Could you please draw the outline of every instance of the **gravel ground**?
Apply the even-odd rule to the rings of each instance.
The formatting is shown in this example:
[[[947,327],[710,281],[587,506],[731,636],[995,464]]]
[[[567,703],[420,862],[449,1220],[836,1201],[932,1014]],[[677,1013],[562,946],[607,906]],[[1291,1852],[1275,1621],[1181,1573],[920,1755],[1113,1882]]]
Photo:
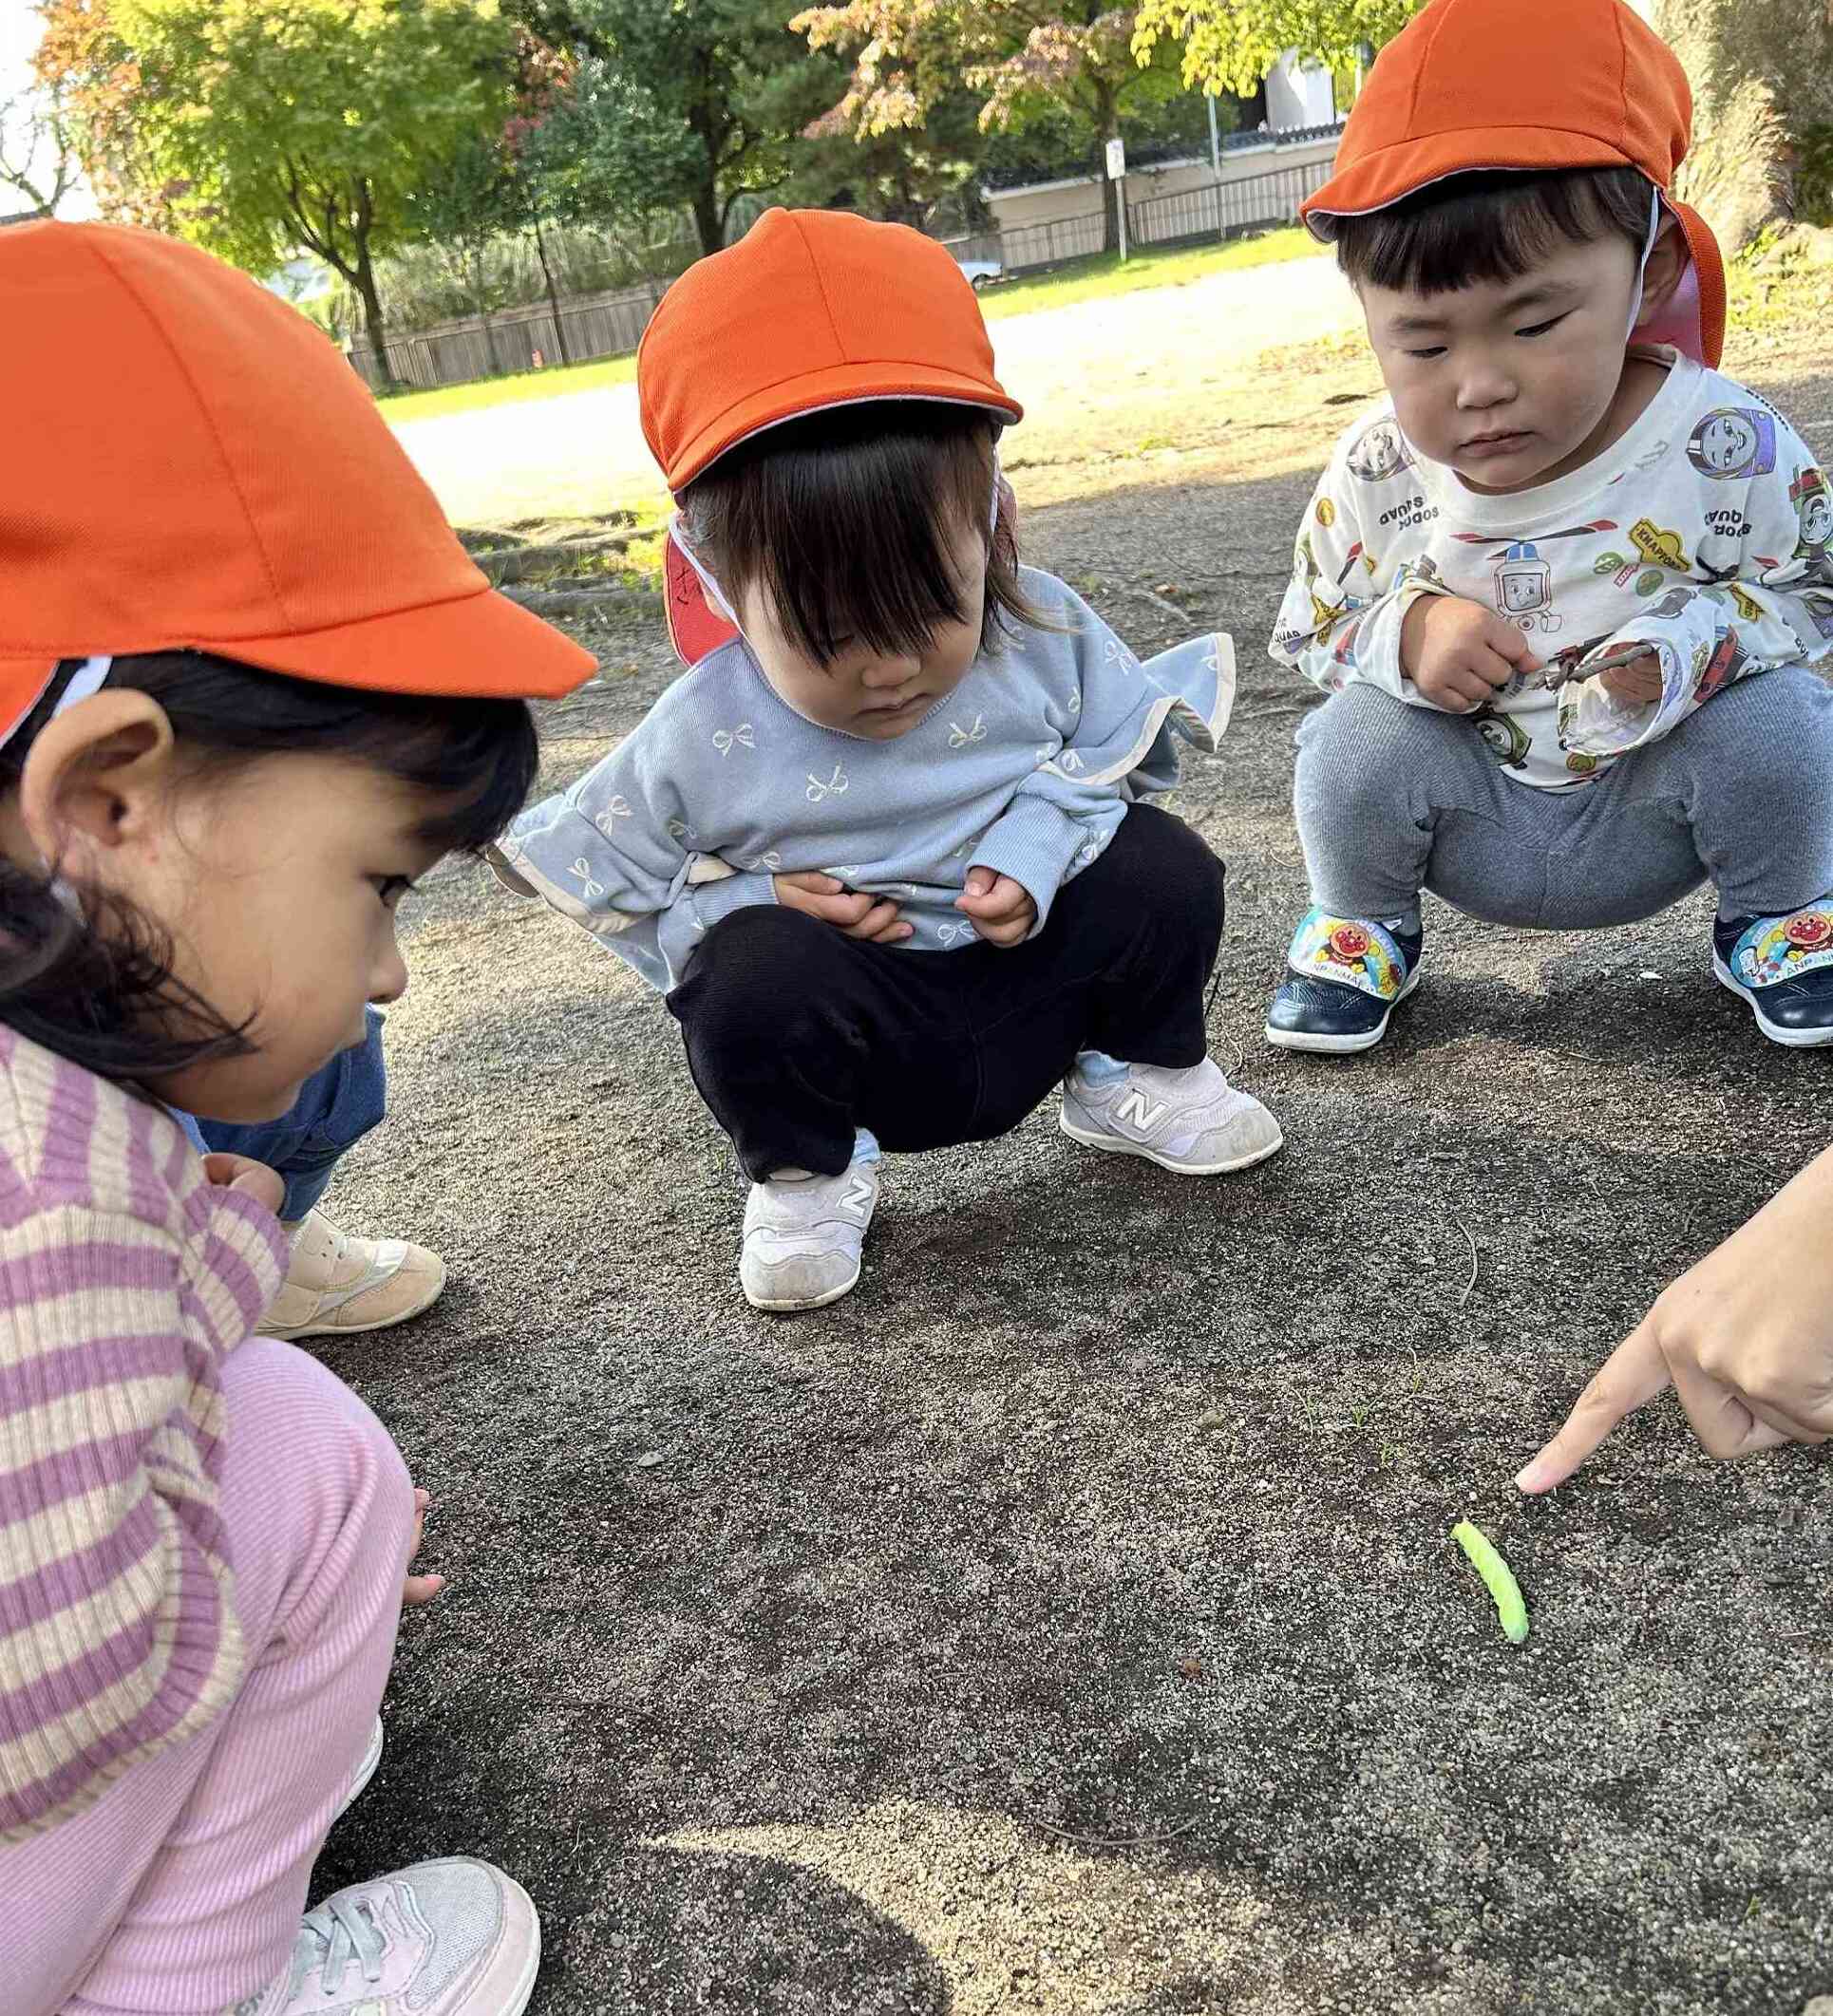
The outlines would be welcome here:
[[[329,1354],[389,1423],[437,1502],[425,1555],[452,1586],[404,1630],[381,1775],[331,1838],[320,1889],[438,1852],[483,1853],[516,1872],[544,1911],[549,1947],[537,2014],[1037,2012],[1793,2013],[1833,1979],[1833,1723],[1828,1687],[1833,1451],[1709,1464],[1669,1403],[1649,1407],[1553,1500],[1517,1504],[1505,1481],[1653,1294],[1827,1140],[1833,1057],[1770,1048],[1709,974],[1705,898],[1631,931],[1546,936],[1430,913],[1428,982],[1387,1047],[1357,1061],[1269,1052],[1258,1027],[1304,888],[1288,806],[1291,731],[1307,698],[1262,658],[1294,524],[1346,403],[1374,386],[1367,353],[1342,342],[1263,363],[1209,356],[1211,386],[1166,421],[1159,384],[1054,437],[1030,424],[1011,438],[1031,556],[1076,581],[1143,650],[1218,623],[1240,638],[1245,687],[1222,757],[1191,765],[1176,803],[1231,862],[1231,925],[1212,1021],[1216,1055],[1282,1118],[1289,1151],[1246,1176],[1197,1183],[1068,1144],[1046,1109],[996,1144],[893,1161],[860,1290],[833,1309],[785,1322],[748,1311],[733,1280],[743,1182],[690,1084],[671,1021],[617,962],[464,864],[435,877],[412,935],[413,989],[390,1018],[396,1119],[353,1156],[331,1202],[350,1225],[422,1237],[446,1253],[453,1286],[428,1319]],[[547,715],[549,780],[569,779],[633,725],[671,674],[654,623],[595,631],[611,676]],[[1833,352],[1769,343],[1741,361],[1825,446],[1833,436]],[[1528,1594],[1534,1635],[1511,1649],[1446,1530],[1466,1510],[1504,1547]]]

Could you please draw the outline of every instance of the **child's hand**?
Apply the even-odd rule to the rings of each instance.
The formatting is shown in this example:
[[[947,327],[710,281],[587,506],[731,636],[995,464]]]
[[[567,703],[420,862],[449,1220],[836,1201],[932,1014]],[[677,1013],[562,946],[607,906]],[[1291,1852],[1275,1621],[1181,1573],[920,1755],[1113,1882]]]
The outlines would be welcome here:
[[[416,1574],[409,1572],[406,1576],[403,1597],[403,1608],[422,1606],[431,1601],[444,1585],[444,1576],[438,1574]],[[423,1538],[426,1514],[430,1503],[428,1492],[416,1486],[414,1493],[415,1515],[408,1561],[410,1565],[419,1553]]]
[[[1625,706],[1640,707],[1660,701],[1663,686],[1660,659],[1650,651],[1625,665],[1614,667],[1599,675],[1603,688],[1614,700]]]
[[[228,1152],[211,1152],[202,1157],[202,1165],[206,1178],[212,1185],[249,1195],[277,1216],[284,1198],[285,1187],[283,1178],[268,1165],[249,1158]]]
[[[1038,912],[1032,896],[1015,880],[982,865],[969,869],[963,893],[954,905],[969,915],[979,937],[996,946],[1010,948],[1023,942],[1035,923]]]
[[[1480,706],[1519,672],[1535,672],[1542,668],[1520,629],[1495,612],[1462,597],[1424,594],[1415,599],[1404,617],[1401,650],[1403,669],[1423,697],[1445,711],[1467,712]]]
[[[914,927],[902,921],[897,905],[886,898],[849,891],[835,877],[813,873],[778,874],[772,877],[779,904],[829,923],[852,937],[891,944],[911,936]]]

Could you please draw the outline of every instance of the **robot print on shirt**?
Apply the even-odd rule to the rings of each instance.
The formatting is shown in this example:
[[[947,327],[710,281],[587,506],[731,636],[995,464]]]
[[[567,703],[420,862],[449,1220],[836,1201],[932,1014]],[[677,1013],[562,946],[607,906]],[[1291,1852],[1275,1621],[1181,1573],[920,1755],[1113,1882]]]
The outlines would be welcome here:
[[[1492,547],[1488,556],[1496,565],[1494,594],[1496,609],[1525,632],[1554,633],[1563,627],[1563,620],[1555,608],[1551,565],[1541,556],[1539,545],[1616,530],[1615,521],[1602,519],[1544,536],[1537,541],[1518,540],[1493,547],[1491,535],[1462,533],[1455,536],[1461,543]]]
[[[1395,420],[1388,417],[1374,421],[1357,438],[1346,454],[1346,468],[1363,482],[1375,483],[1389,480],[1414,464],[1411,452]]]
[[[1696,424],[1687,445],[1688,460],[1700,474],[1713,480],[1734,480],[1773,473],[1776,463],[1776,429],[1773,415],[1758,407],[1728,407],[1710,410]]]
[[[1489,752],[1504,769],[1521,770],[1525,767],[1531,745],[1530,736],[1516,718],[1484,706],[1469,717]]]
[[[1827,549],[1833,541],[1833,501],[1825,475],[1819,467],[1810,464],[1799,470],[1790,485],[1788,495],[1799,519],[1800,538],[1793,557],[1812,563],[1817,574],[1824,574]]]

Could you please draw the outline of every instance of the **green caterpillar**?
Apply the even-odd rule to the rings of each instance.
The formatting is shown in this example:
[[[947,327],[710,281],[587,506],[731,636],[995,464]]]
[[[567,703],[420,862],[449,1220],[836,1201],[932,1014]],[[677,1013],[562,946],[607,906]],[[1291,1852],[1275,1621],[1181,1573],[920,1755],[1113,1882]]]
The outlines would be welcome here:
[[[1530,1633],[1527,1612],[1521,1588],[1504,1559],[1485,1536],[1466,1519],[1458,1521],[1451,1530],[1452,1536],[1480,1575],[1493,1599],[1503,1633],[1512,1644],[1521,1644]]]

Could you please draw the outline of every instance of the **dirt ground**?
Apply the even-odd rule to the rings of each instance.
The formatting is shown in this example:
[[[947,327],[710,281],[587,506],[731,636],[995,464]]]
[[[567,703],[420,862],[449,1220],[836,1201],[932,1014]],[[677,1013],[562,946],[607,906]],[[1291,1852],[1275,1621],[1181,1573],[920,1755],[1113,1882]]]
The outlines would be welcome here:
[[[484,1854],[520,1875],[548,1927],[539,2016],[1052,2011],[1052,2016],[1789,2012],[1833,1987],[1833,1450],[1710,1464],[1669,1402],[1645,1409],[1564,1492],[1522,1505],[1505,1481],[1651,1297],[1827,1140],[1833,1057],[1771,1048],[1709,975],[1705,897],[1634,930],[1560,937],[1486,927],[1431,908],[1427,984],[1386,1047],[1358,1061],[1271,1052],[1258,1030],[1305,889],[1288,806],[1291,732],[1309,696],[1262,656],[1298,511],[1349,402],[1376,386],[1366,353],[1341,343],[1250,367],[1223,358],[1202,401],[1105,401],[1075,446],[1011,437],[1030,556],[1074,580],[1142,650],[1218,624],[1240,640],[1244,690],[1221,757],[1190,764],[1176,803],[1230,861],[1231,922],[1212,1019],[1215,1055],[1282,1118],[1288,1152],[1246,1176],[1199,1183],[1070,1145],[1047,1109],[994,1145],[892,1161],[860,1289],[830,1310],[777,1321],[746,1309],[733,1278],[744,1182],[690,1086],[667,1013],[585,936],[458,865],[434,879],[412,936],[413,989],[390,1018],[395,1119],[350,1162],[331,1203],[353,1226],[423,1237],[447,1255],[453,1286],[427,1320],[329,1354],[389,1424],[437,1502],[426,1554],[452,1586],[404,1630],[380,1776],[331,1837],[320,1889],[443,1851]],[[610,676],[547,714],[549,781],[567,781],[632,726],[671,673],[657,624],[640,613],[595,627]],[[1769,342],[1732,361],[1833,445],[1833,349]],[[1467,1511],[1504,1547],[1527,1592],[1534,1635],[1511,1649],[1446,1529]]]
[[[1002,381],[1028,408],[1021,452],[1031,461],[1079,459],[1093,445],[1152,452],[1191,445],[1190,426],[1212,427],[1216,417],[1201,412],[1213,389],[1266,347],[1313,341],[1360,327],[1354,301],[1330,258],[1320,257],[1214,273],[1184,284],[1027,312],[992,324]],[[663,486],[642,437],[635,385],[629,384],[405,423],[396,431],[456,524],[600,511],[608,498],[625,505],[664,498]]]

